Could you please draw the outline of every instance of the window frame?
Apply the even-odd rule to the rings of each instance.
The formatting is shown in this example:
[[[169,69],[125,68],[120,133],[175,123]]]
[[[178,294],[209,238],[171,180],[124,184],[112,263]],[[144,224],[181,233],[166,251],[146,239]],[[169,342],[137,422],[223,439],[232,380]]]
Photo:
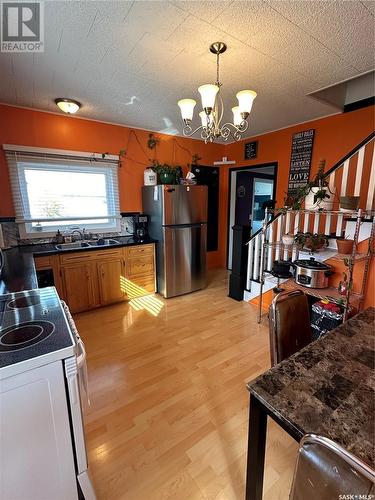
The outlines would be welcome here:
[[[121,233],[118,180],[118,156],[114,155],[99,155],[94,153],[68,152],[61,150],[43,150],[39,148],[28,148],[20,146],[10,146],[4,145],[9,166],[13,197],[15,201],[16,221],[18,225],[21,239],[40,239],[54,237],[58,229],[62,232],[71,230],[73,228],[85,229],[89,232],[101,234]],[[66,217],[57,218],[40,217],[41,224],[51,218],[51,222],[56,221],[55,225],[44,226],[40,232],[31,225],[40,219],[31,217],[29,196],[28,198],[25,171],[28,169],[42,171],[55,171],[65,172],[72,171],[84,173],[94,171],[105,175],[105,184],[108,212],[108,217],[104,216],[80,217],[78,213],[76,217]],[[96,221],[102,217],[108,222],[101,224]],[[90,220],[95,220],[95,223],[90,223]]]

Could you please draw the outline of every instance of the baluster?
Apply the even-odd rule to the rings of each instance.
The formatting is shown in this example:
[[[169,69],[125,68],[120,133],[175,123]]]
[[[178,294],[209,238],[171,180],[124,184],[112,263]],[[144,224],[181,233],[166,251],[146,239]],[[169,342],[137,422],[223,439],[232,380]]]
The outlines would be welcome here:
[[[349,167],[350,159],[349,159],[345,161],[343,165],[343,172],[341,186],[340,196],[345,196],[346,194],[347,184]]]
[[[337,216],[336,229],[336,233],[335,233],[337,237],[341,237],[342,235],[343,216],[343,215],[344,214],[340,213]]]
[[[260,272],[259,265],[260,267],[260,247],[261,237],[259,233],[255,238],[254,260],[253,277],[254,280],[258,280]]]
[[[247,274],[247,289],[249,290],[251,285],[251,281],[253,277],[253,269],[254,249],[254,239],[251,239],[249,243],[248,253]]]
[[[274,222],[272,222],[269,227],[269,238],[268,240],[270,244],[267,250],[267,270],[270,271],[272,270],[272,262],[273,248],[271,244],[274,242]]]
[[[318,233],[319,231],[319,227],[320,213],[316,213],[314,216],[314,222],[313,233]]]
[[[286,213],[285,222],[285,233],[283,234],[288,234],[290,230],[290,226],[291,216],[290,212],[288,212]],[[284,252],[284,257],[283,255],[284,260],[287,260],[288,258],[288,250],[285,249]]]
[[[294,224],[293,233],[295,235],[299,232],[300,226],[300,212],[296,212],[294,220]],[[295,247],[293,247],[292,254],[292,261],[296,260],[297,256],[297,251]]]
[[[366,205],[366,210],[367,210],[371,211],[372,209],[374,194],[375,188],[375,148],[374,146],[373,152],[371,168],[371,172],[370,177],[368,193]]]
[[[304,223],[303,232],[305,233],[309,231],[309,226],[310,212],[306,211],[304,215]]]
[[[275,254],[275,259],[278,260],[280,259],[280,245],[282,231],[283,219],[283,215],[281,215],[277,220],[277,233],[276,240],[277,244]]]
[[[363,146],[359,151],[358,153],[356,170],[355,185],[354,192],[354,196],[360,196],[361,186],[363,168],[364,160],[365,146]]]
[[[295,214],[294,225],[293,234],[296,235],[299,230],[300,224],[300,212],[298,212]]]
[[[332,172],[329,178],[329,188],[332,192],[335,185],[335,172],[336,171]]]
[[[325,228],[324,233],[325,231],[325,235],[329,236],[331,231],[331,213],[327,213],[326,215]]]

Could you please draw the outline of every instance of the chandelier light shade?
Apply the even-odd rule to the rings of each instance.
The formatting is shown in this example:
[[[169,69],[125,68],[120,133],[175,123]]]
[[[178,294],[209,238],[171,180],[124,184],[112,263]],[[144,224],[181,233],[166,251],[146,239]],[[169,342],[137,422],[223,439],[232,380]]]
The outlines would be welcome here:
[[[219,87],[216,85],[210,84],[206,84],[199,87],[197,91],[201,94],[202,107],[206,112],[207,114],[211,114],[210,113],[214,107],[215,103],[216,96],[219,91]]]
[[[190,120],[190,122],[193,118],[194,108],[196,104],[196,101],[192,99],[182,99],[178,101],[178,105],[180,108],[182,117],[184,121]]]
[[[201,97],[202,111],[198,113],[202,124],[194,130],[192,125],[194,110],[196,103],[195,99],[182,99],[178,101],[183,121],[183,135],[190,137],[199,132],[201,137],[205,142],[213,142],[217,139],[221,139],[225,141],[232,137],[236,140],[240,140],[243,133],[248,129],[248,118],[252,109],[254,99],[258,94],[252,90],[244,90],[237,92],[238,105],[232,108],[233,116],[233,123],[229,122],[221,124],[224,113],[224,105],[220,93],[221,84],[219,76],[219,56],[226,51],[227,47],[225,43],[221,42],[216,42],[210,45],[210,52],[216,55],[217,59],[217,76],[215,84],[205,84],[198,87],[198,91]]]
[[[234,126],[239,127],[241,124],[243,120],[242,115],[241,117],[240,107],[238,106],[236,106],[232,108],[233,116],[233,122]]]
[[[81,103],[75,100],[66,98],[58,98],[56,99],[55,100],[55,104],[64,112],[68,114],[73,114],[77,112],[81,107]]]
[[[250,90],[242,90],[236,94],[237,99],[238,99],[240,111],[242,113],[246,113],[249,115],[251,111],[253,103],[254,100],[257,95],[258,94],[254,91]]]

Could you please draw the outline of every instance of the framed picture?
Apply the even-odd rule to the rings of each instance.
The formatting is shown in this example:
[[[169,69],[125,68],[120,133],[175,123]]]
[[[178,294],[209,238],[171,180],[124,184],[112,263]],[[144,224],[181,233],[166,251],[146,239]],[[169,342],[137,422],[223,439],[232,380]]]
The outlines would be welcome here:
[[[244,159],[253,159],[257,157],[258,141],[255,141],[251,142],[245,143],[244,150]]]
[[[315,129],[310,129],[294,134],[292,138],[292,144],[289,176],[288,189],[288,194],[292,195],[296,193],[298,189],[306,185],[309,180],[310,172]]]

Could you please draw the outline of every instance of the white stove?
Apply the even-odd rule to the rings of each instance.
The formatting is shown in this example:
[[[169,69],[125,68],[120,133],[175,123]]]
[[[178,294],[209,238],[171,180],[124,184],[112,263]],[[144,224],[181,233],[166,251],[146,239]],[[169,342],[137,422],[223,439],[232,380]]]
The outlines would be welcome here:
[[[40,500],[44,499],[65,500],[95,500],[95,494],[89,479],[81,408],[80,383],[85,373],[85,350],[68,310],[64,310],[54,286],[42,289],[0,295],[0,445],[1,453],[0,482],[0,498],[16,500]]]
[[[42,289],[0,295],[0,380],[9,376],[55,361],[64,359],[75,355],[77,350],[75,338],[68,323],[62,307],[61,302],[54,286]]]

